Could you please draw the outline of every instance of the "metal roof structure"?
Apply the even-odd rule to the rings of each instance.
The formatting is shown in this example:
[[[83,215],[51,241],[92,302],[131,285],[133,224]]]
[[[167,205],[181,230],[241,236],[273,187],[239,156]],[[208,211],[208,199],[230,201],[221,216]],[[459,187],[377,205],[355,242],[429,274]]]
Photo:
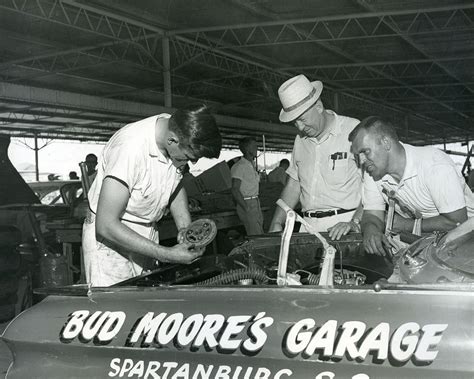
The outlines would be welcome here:
[[[325,86],[322,97],[325,106],[342,114],[360,118],[377,113],[393,119],[403,140],[416,144],[427,144],[473,140],[474,40],[474,1],[445,0],[137,0],[0,0],[0,132],[12,135],[85,140],[107,140],[115,130],[127,123],[158,113],[197,102],[206,102],[217,113],[226,146],[234,146],[241,136],[265,134],[268,149],[285,151],[291,148],[296,131],[293,126],[279,124],[278,117],[280,107],[277,90],[281,82],[301,72],[313,80],[322,80]]]

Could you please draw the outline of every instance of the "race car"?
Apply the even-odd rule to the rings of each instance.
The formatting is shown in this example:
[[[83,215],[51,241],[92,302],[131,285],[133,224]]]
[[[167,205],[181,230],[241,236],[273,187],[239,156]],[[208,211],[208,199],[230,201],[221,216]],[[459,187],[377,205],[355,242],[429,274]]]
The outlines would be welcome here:
[[[207,255],[189,265],[169,265],[108,288],[92,288],[82,285],[45,290],[46,299],[21,314],[7,327],[2,338],[13,353],[14,361],[8,371],[7,378],[196,378],[260,378],[315,378],[319,379],[348,378],[357,379],[382,378],[473,378],[474,330],[472,326],[474,304],[472,251],[474,236],[471,232],[449,243],[445,243],[443,234],[433,234],[419,240],[392,257],[365,255],[360,234],[350,234],[331,244],[331,257],[325,244],[312,234],[294,234],[286,241],[279,235],[265,235],[250,239],[227,255]],[[398,283],[392,282],[395,272]]]

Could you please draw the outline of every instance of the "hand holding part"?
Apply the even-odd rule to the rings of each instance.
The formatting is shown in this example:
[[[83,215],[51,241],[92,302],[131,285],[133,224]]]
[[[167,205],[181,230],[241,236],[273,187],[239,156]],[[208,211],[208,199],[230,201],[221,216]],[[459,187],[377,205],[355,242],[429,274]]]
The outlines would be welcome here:
[[[178,243],[182,243],[186,241],[185,235],[188,229],[187,227],[183,227],[185,228],[181,228],[178,230],[177,241]]]
[[[194,245],[196,249],[204,248],[213,241],[217,234],[217,227],[214,221],[209,219],[200,219],[194,221],[186,228],[178,233],[178,242],[186,242]],[[184,240],[180,241],[181,237]]]
[[[199,258],[204,253],[204,249],[195,249],[195,245],[185,242],[176,245],[170,248],[169,262],[175,263],[179,263],[188,264],[197,258]]]

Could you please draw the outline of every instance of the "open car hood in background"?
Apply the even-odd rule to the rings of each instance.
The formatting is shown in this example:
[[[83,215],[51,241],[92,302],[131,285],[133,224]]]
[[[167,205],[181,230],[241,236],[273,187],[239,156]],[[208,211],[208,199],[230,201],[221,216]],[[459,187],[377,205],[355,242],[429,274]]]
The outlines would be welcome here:
[[[40,201],[18,172],[11,162],[8,157],[8,148],[10,144],[10,136],[0,136],[0,206],[3,206],[13,204],[40,204]]]

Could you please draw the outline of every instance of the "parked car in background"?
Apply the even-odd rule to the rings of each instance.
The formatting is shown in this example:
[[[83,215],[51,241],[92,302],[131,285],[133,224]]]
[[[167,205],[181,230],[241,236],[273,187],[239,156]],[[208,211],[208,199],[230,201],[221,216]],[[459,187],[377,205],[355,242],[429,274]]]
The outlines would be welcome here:
[[[83,205],[81,181],[55,181],[40,183],[33,183],[29,186],[10,161],[8,155],[8,149],[10,142],[10,138],[6,136],[0,136],[0,290],[0,323],[9,320],[32,303],[34,287],[41,287],[58,272],[63,259],[61,247],[53,233],[46,228],[48,222],[74,218],[77,204]],[[37,194],[44,200],[42,204]]]
[[[52,180],[54,181],[32,182],[27,183],[28,185],[39,198],[42,204],[49,205],[61,205],[59,204],[69,205],[81,198],[82,192],[82,186],[81,181],[77,180]]]

